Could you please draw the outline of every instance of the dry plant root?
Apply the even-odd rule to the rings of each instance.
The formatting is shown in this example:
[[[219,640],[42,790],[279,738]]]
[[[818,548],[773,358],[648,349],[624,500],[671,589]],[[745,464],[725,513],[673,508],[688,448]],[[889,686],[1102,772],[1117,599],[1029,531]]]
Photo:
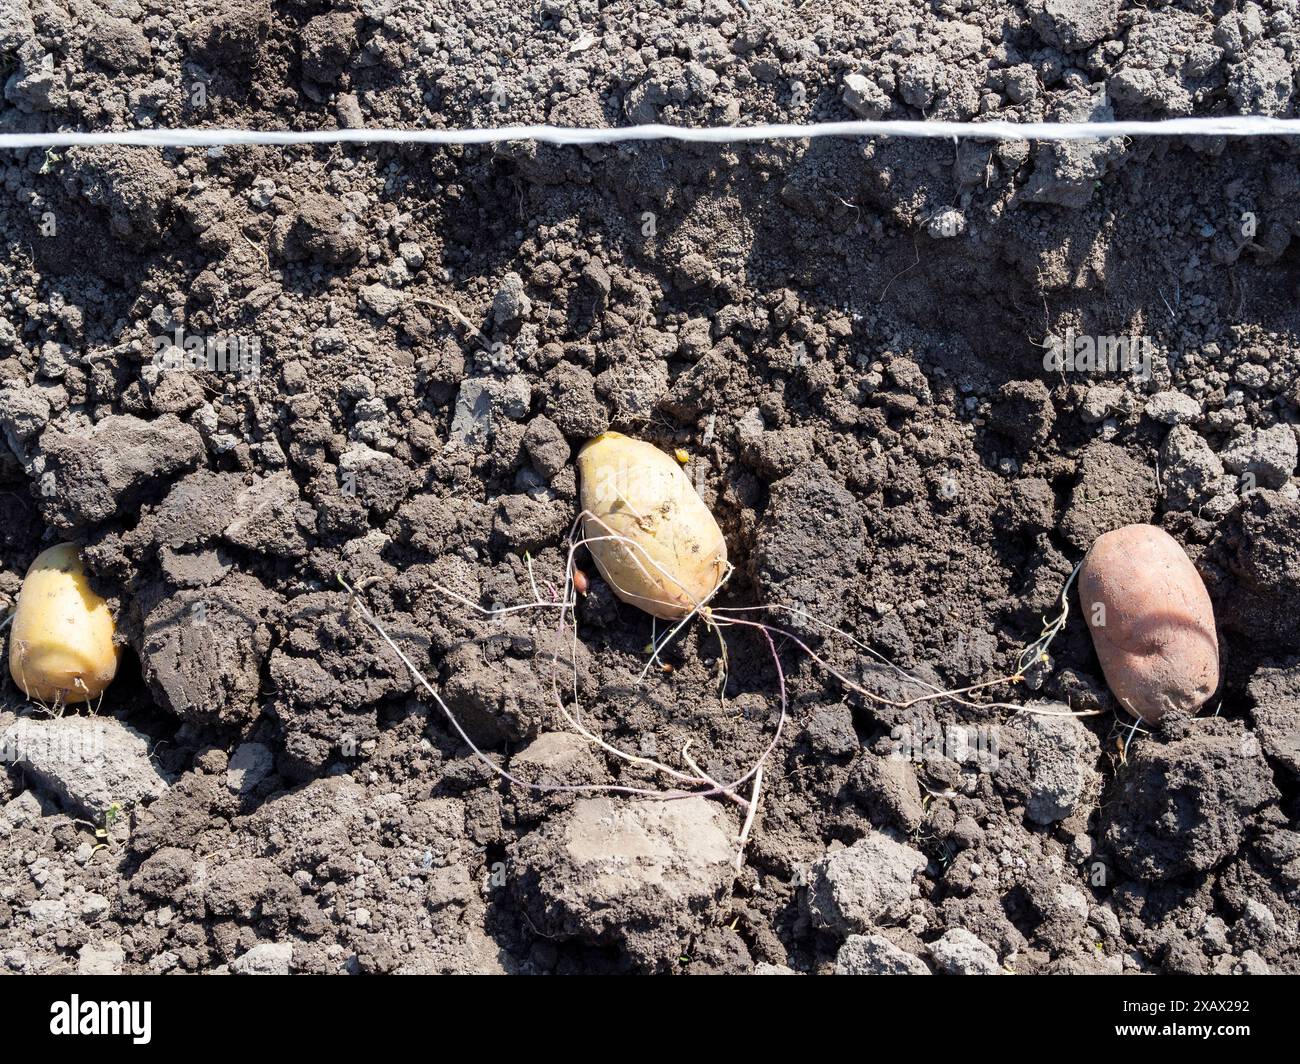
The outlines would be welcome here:
[[[443,713],[472,754],[498,776],[516,786],[536,792],[608,793],[660,800],[674,800],[691,797],[726,797],[745,810],[747,824],[753,824],[752,801],[758,790],[752,787],[749,799],[740,790],[760,776],[762,765],[781,738],[787,717],[787,701],[783,675],[780,684],[781,710],[775,733],[756,765],[732,782],[720,782],[701,770],[689,753],[689,742],[682,754],[689,771],[679,770],[654,758],[622,750],[595,734],[583,722],[577,704],[576,658],[572,663],[574,710],[565,705],[559,686],[558,654],[552,654],[552,688],[558,713],[572,729],[612,757],[664,776],[672,783],[663,789],[606,784],[546,784],[524,780],[510,773],[474,743],[431,683],[391,637],[351,585],[339,575],[339,584],[350,594],[348,603],[381,637]],[[558,609],[557,633],[562,639],[568,627],[568,617],[576,606],[574,554],[586,541],[578,538],[575,522],[566,569],[565,587],[559,598],[551,601],[539,595],[533,602],[497,609],[485,609],[454,590],[439,586],[437,590],[483,616],[497,618],[531,609]],[[780,670],[775,644],[769,639],[769,647]],[[538,593],[529,558],[530,584]],[[577,637],[575,620],[573,627],[574,646]]]
[[[460,309],[453,305],[429,298],[413,299],[415,305],[423,306],[441,311],[453,317],[475,337],[486,351],[492,351],[492,344],[490,340]]]
[[[676,461],[650,445],[611,432],[588,442],[578,460],[603,458],[614,467],[603,475],[589,461],[583,469],[583,507],[570,529],[562,590],[548,584],[548,595],[539,588],[530,554],[525,556],[532,602],[487,609],[451,588],[434,585],[438,593],[485,618],[495,620],[526,611],[555,610],[557,645],[570,641],[568,705],[560,686],[560,652],[551,652],[551,685],[556,713],[568,727],[609,756],[665,778],[665,789],[605,784],[570,785],[538,783],[519,779],[476,746],[433,686],[395,642],[352,587],[339,575],[339,582],[349,593],[348,605],[376,630],[438,707],[475,757],[508,783],[537,792],[610,793],[663,801],[692,797],[725,797],[744,810],[735,867],[742,868],[745,846],[754,828],[767,762],[782,737],[788,717],[787,687],[776,639],[787,640],[845,687],[872,702],[903,709],[928,701],[943,700],[976,710],[1007,709],[1017,712],[1044,712],[1009,702],[976,702],[967,697],[1003,684],[1023,682],[1026,669],[1047,660],[1046,650],[1068,619],[1068,594],[1079,569],[1074,570],[1061,593],[1061,614],[1045,622],[1042,634],[1019,657],[1015,674],[949,690],[910,675],[857,638],[798,608],[779,604],[723,608],[710,605],[733,574],[720,529]],[[586,547],[616,597],[673,624],[662,637],[653,627],[647,662],[638,679],[643,682],[666,646],[698,616],[720,643],[720,700],[724,698],[729,657],[723,628],[740,627],[760,632],[769,649],[777,675],[780,713],[774,733],[755,763],[737,779],[722,783],[703,770],[691,753],[688,740],[680,753],[684,769],[617,747],[591,730],[584,721],[579,698],[576,607],[579,594],[586,594],[586,579],[574,559]],[[784,611],[843,639],[924,692],[904,700],[887,699],[851,679],[791,631],[745,614]],[[687,532],[671,529],[671,518],[685,512],[692,527]],[[692,563],[681,568],[683,549]],[[591,500],[599,506],[600,513],[585,504]]]
[[[745,815],[735,867],[741,867],[744,844],[753,830],[764,765],[783,735],[788,716],[787,689],[775,641],[767,631],[763,633],[777,671],[780,711],[774,733],[754,765],[733,781],[722,782],[705,773],[691,755],[689,741],[681,752],[686,770],[675,768],[657,759],[623,750],[594,733],[583,721],[578,694],[576,651],[577,552],[594,541],[619,540],[635,553],[637,544],[615,533],[588,538],[579,531],[592,519],[600,532],[602,521],[584,510],[571,528],[563,589],[548,598],[541,593],[532,570],[532,557],[527,558],[529,581],[535,597],[532,602],[492,609],[485,608],[450,588],[434,585],[439,592],[485,618],[496,619],[529,610],[557,610],[556,634],[559,642],[571,634],[572,655],[567,665],[570,673],[572,708],[566,704],[560,688],[560,654],[552,653],[551,683],[556,711],[567,726],[611,757],[662,776],[670,783],[663,789],[606,784],[573,785],[536,783],[516,777],[475,744],[435,688],[392,638],[361,598],[361,593],[339,575],[339,583],[348,593],[348,607],[355,610],[380,636],[441,711],[475,757],[508,783],[536,792],[609,793],[658,800],[674,800],[690,797],[725,797],[739,806]],[[708,615],[707,601],[700,603],[670,631],[661,646],[697,615]],[[644,557],[643,565],[671,580],[665,568],[652,558]],[[748,786],[748,798],[741,792]]]
[[[767,643],[777,674],[781,712],[773,735],[755,764],[733,782],[721,782],[705,772],[691,754],[689,740],[680,753],[686,770],[675,768],[655,758],[620,749],[592,731],[583,721],[578,691],[577,644],[578,551],[594,542],[617,542],[649,572],[670,583],[675,578],[634,541],[613,531],[597,516],[584,510],[573,523],[569,536],[563,588],[544,596],[534,576],[531,556],[525,557],[533,601],[505,607],[485,608],[451,588],[434,584],[439,593],[489,620],[535,610],[556,610],[556,635],[561,642],[568,635],[573,651],[566,665],[571,678],[570,705],[566,705],[560,686],[560,654],[551,654],[551,682],[556,712],[568,727],[611,757],[665,777],[671,784],[663,789],[606,784],[565,785],[532,782],[515,776],[475,745],[435,688],[394,641],[351,585],[339,576],[339,584],[350,593],[348,603],[379,634],[446,717],[473,755],[508,783],[534,792],[605,793],[660,800],[674,800],[690,797],[726,797],[745,812],[738,839],[737,870],[742,866],[744,848],[754,828],[766,763],[783,734],[788,717],[787,687],[776,640],[787,640],[843,685],[868,700],[896,708],[907,708],[928,701],[945,700],[973,710],[1008,709],[1017,712],[1048,712],[1009,702],[976,702],[965,697],[1001,684],[1023,682],[1023,669],[1045,657],[1046,649],[1065,624],[1068,613],[1067,595],[1078,567],[1061,593],[1062,612],[1044,624],[1043,634],[1021,654],[1017,673],[960,688],[944,689],[907,672],[851,634],[826,623],[799,608],[779,604],[722,608],[709,605],[730,575],[730,568],[714,590],[650,646],[650,660],[640,676],[644,678],[666,645],[698,616],[718,637],[724,661],[722,683],[725,687],[726,640],[721,629],[734,626],[757,630]],[[904,700],[887,699],[849,678],[794,633],[776,625],[747,618],[743,614],[762,611],[795,615],[845,640],[910,683],[921,688],[923,693]],[[1100,710],[1067,714],[1086,717]],[[748,797],[740,792],[748,784]],[[589,527],[598,535],[584,534]]]
[[[618,748],[591,730],[583,720],[577,682],[577,552],[595,542],[616,541],[649,572],[668,582],[675,580],[664,566],[644,552],[636,542],[609,529],[598,516],[584,510],[575,521],[569,535],[563,589],[544,596],[538,587],[530,555],[526,560],[533,602],[487,609],[451,588],[435,584],[437,592],[486,619],[497,619],[531,610],[555,610],[558,641],[568,638],[573,652],[566,666],[571,682],[568,705],[560,688],[560,654],[551,654],[551,683],[556,713],[569,728],[611,757],[665,777],[671,785],[661,790],[613,785],[566,785],[534,783],[515,777],[475,746],[431,684],[389,637],[383,627],[340,576],[340,583],[350,591],[350,602],[377,631],[446,716],[471,751],[495,773],[514,785],[541,792],[616,793],[668,801],[691,796],[724,797],[738,805],[746,814],[739,838],[738,863],[754,826],[766,763],[782,736],[788,717],[787,686],[775,639],[787,639],[848,688],[878,703],[904,708],[939,698],[977,709],[1006,708],[1018,711],[1024,707],[1009,703],[977,703],[962,697],[1020,677],[1002,678],[948,691],[911,675],[850,634],[826,624],[801,609],[780,605],[753,607],[717,608],[709,605],[726,579],[651,646],[650,662],[642,672],[642,679],[665,646],[698,615],[718,637],[725,663],[726,643],[722,628],[734,626],[758,630],[768,645],[777,673],[781,712],[773,735],[755,764],[736,780],[722,783],[705,772],[691,754],[689,741],[680,753],[686,770],[675,768],[657,759]],[[903,701],[887,699],[851,680],[793,633],[775,625],[746,618],[742,614],[758,610],[795,614],[845,639],[897,673],[902,678],[921,687],[925,693]],[[740,790],[749,784],[748,798]]]
[[[1023,676],[1031,668],[1038,664],[1045,664],[1049,661],[1047,650],[1053,640],[1065,626],[1069,613],[1068,594],[1083,565],[1082,561],[1075,566],[1065,584],[1060,596],[1061,611],[1053,618],[1045,619],[1042,632],[1037,640],[1027,646],[1019,657],[1017,664],[1017,675]]]

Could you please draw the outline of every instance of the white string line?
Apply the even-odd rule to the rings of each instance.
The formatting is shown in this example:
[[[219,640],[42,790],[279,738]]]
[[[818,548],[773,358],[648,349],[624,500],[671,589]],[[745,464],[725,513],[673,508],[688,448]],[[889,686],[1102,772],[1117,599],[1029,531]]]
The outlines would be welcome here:
[[[0,149],[58,148],[100,145],[175,147],[365,143],[416,143],[442,145],[476,145],[528,140],[557,145],[581,145],[660,140],[706,143],[730,143],[785,139],[888,136],[990,140],[1091,140],[1125,136],[1300,136],[1300,120],[1258,116],[1224,116],[1105,122],[970,122],[913,120],[847,121],[804,124],[763,124],[751,126],[689,127],[647,124],[616,128],[568,127],[532,125],[447,130],[362,128],[305,131],[210,128],[153,129],[100,132],[0,133]]]

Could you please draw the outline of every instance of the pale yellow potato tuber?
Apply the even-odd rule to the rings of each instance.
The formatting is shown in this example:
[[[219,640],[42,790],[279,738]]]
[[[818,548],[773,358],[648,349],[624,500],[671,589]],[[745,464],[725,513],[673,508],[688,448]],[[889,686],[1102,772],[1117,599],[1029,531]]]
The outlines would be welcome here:
[[[602,576],[621,600],[663,619],[676,620],[685,617],[707,601],[723,580],[728,568],[726,543],[718,524],[675,458],[650,444],[612,431],[590,439],[577,456],[581,505],[584,511],[583,536]]]
[[[114,621],[104,600],[89,587],[77,546],[65,543],[45,550],[34,560],[22,584],[10,634],[9,668],[13,679],[28,697],[50,705],[85,701],[98,697],[114,679],[120,650],[114,643]]]
[[[1108,532],[1094,541],[1081,567],[1078,580],[1080,600],[1107,683],[1122,705],[1144,721],[1153,722],[1168,712],[1194,713],[1213,695],[1219,684],[1219,651],[1212,604],[1201,577],[1179,543],[1157,526],[1137,523]]]

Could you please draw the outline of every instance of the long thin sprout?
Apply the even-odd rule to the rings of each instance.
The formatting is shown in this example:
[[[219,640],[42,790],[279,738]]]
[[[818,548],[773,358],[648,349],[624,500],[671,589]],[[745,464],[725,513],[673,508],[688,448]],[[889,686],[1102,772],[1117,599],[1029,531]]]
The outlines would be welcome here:
[[[706,776],[683,773],[654,759],[621,750],[591,732],[580,719],[580,709],[577,716],[567,710],[558,689],[558,655],[552,653],[552,684],[559,713],[573,729],[612,756],[639,766],[648,768],[690,785],[706,784],[721,788],[721,792],[744,807],[747,803],[735,790],[749,781],[752,772],[728,786],[717,785]],[[573,572],[576,567],[575,556],[578,550],[594,542],[617,540],[643,552],[642,546],[616,533],[605,536],[577,538],[579,525],[588,517],[607,528],[598,517],[585,510],[573,524],[570,535],[570,547],[566,564],[565,590],[558,603],[550,603],[539,600],[507,609],[481,607],[451,589],[435,584],[438,590],[463,603],[483,615],[498,618],[507,613],[543,606],[559,606],[560,614],[557,623],[557,638],[562,639],[566,623],[566,616],[576,605],[573,589]],[[575,617],[573,654],[571,673],[573,680],[572,698],[575,709],[579,704],[577,680],[576,641],[577,635]],[[646,560],[668,579],[675,579],[647,554]],[[766,757],[779,739],[781,728],[779,723],[777,734],[762,757]],[[705,606],[702,602],[686,617],[686,622]],[[637,564],[646,572],[638,559]],[[716,588],[709,598],[717,593]],[[690,594],[684,587],[683,593]]]
[[[1056,636],[1065,626],[1069,613],[1068,594],[1083,564],[1082,559],[1073,569],[1063,588],[1060,598],[1061,610],[1055,618],[1045,619],[1042,632],[1038,639],[1023,650],[1017,662],[1017,672],[1022,675],[1036,663],[1047,661],[1047,649]]]
[[[349,602],[376,631],[441,710],[476,758],[508,783],[538,792],[613,793],[660,800],[694,797],[729,797],[746,811],[738,841],[737,870],[742,864],[744,848],[755,820],[765,764],[782,737],[788,714],[787,686],[774,636],[786,638],[846,687],[875,702],[904,709],[926,701],[945,699],[973,709],[1003,708],[1032,713],[1032,708],[1004,702],[976,703],[962,697],[1005,683],[1022,682],[1025,669],[1046,658],[1046,649],[1068,620],[1068,594],[1082,563],[1075,567],[1061,594],[1061,613],[1045,622],[1041,636],[1020,653],[1016,674],[948,690],[906,672],[862,641],[799,608],[778,604],[747,607],[712,608],[708,605],[735,571],[729,563],[721,580],[703,601],[699,601],[639,543],[618,533],[593,512],[583,510],[570,527],[563,592],[549,600],[543,598],[534,575],[531,555],[527,556],[528,577],[534,601],[510,607],[485,608],[451,588],[434,584],[441,594],[493,620],[532,609],[557,609],[556,638],[562,643],[572,617],[570,662],[572,712],[566,705],[559,687],[559,652],[552,651],[551,683],[558,713],[571,728],[612,757],[669,777],[684,786],[660,790],[609,784],[552,784],[524,781],[499,765],[472,741],[444,700],[340,575],[339,583],[350,592]],[[645,576],[647,562],[657,574],[676,586],[694,606],[662,637],[652,637],[650,658],[637,680],[642,683],[663,649],[698,615],[718,635],[722,657],[722,694],[725,698],[727,647],[721,628],[735,625],[760,631],[771,653],[778,681],[780,713],[774,733],[753,767],[731,783],[721,783],[703,770],[690,753],[689,739],[680,753],[690,772],[683,772],[652,758],[623,751],[594,733],[583,723],[578,678],[575,570],[577,551],[599,542],[617,542],[630,552],[633,561]],[[794,633],[774,625],[737,616],[754,611],[786,611],[844,639],[927,693],[905,700],[887,699],[845,676]],[[630,593],[606,575],[606,580],[624,601],[667,606],[677,605]],[[588,521],[605,534],[588,536]],[[738,790],[753,781],[748,800]]]
[[[664,773],[677,780],[703,789],[658,791],[609,785],[570,785],[530,783],[519,779],[498,765],[473,743],[453,713],[433,687],[360,600],[356,591],[339,576],[339,581],[350,593],[350,602],[381,636],[420,684],[431,696],[471,751],[493,771],[509,782],[534,790],[547,791],[615,792],[671,800],[683,797],[725,795],[747,808],[749,804],[736,791],[750,781],[780,740],[787,716],[787,701],[783,674],[774,642],[768,636],[767,641],[777,667],[780,684],[781,712],[774,735],[755,766],[730,784],[720,784],[698,771],[696,775],[680,772],[653,759],[621,751],[593,733],[567,710],[559,696],[557,670],[552,672],[560,713],[572,727],[606,752],[623,760]],[[559,602],[552,603],[541,600],[511,608],[511,612],[540,606],[557,607],[561,610],[556,632],[563,634],[566,615],[577,606],[573,590],[574,557],[579,549],[593,542],[616,539],[637,550],[645,551],[639,544],[619,535],[576,538],[578,524],[575,520],[567,561],[565,589]],[[499,617],[508,610],[484,608],[450,589],[435,584],[439,590],[483,615]],[[647,556],[645,560],[662,572],[662,567]],[[575,660],[573,669],[575,698],[577,693]],[[593,516],[584,511],[578,520]],[[553,654],[552,661],[558,663],[558,656]]]
[[[566,592],[563,600],[569,604],[557,623],[557,636],[562,638],[566,620],[566,613],[576,605],[576,600],[568,593],[572,585],[576,551],[593,542],[616,540],[645,555],[645,559],[667,578],[677,581],[649,556],[642,545],[615,533],[605,536],[578,536],[579,525],[588,517],[603,525],[599,518],[585,510],[574,523],[570,536],[570,548],[566,564]],[[666,773],[671,777],[710,782],[708,777],[697,771],[697,777],[689,777],[653,759],[619,750],[593,734],[565,708],[558,694],[558,656],[553,655],[552,681],[560,713],[573,728],[615,757]],[[775,733],[753,769],[731,784],[722,786],[720,791],[742,806],[749,805],[736,791],[750,780],[775,748],[782,734],[787,714],[784,680],[774,642],[768,637],[768,643],[777,666],[781,687],[781,713]],[[574,654],[571,671],[574,681],[573,694],[574,706],[578,706],[576,647],[576,615],[574,621]],[[717,592],[716,587],[704,602],[695,606],[686,620],[706,609],[706,604]],[[611,585],[620,593],[624,590],[611,580]]]
[[[697,796],[709,796],[722,791],[718,788],[698,791],[657,791],[648,789],[605,784],[555,784],[535,783],[520,779],[499,765],[475,744],[462,727],[458,719],[424,675],[392,638],[343,577],[338,575],[338,582],[350,593],[350,604],[375,630],[441,710],[472,754],[498,776],[519,787],[540,792],[597,793],[618,793],[669,800]]]

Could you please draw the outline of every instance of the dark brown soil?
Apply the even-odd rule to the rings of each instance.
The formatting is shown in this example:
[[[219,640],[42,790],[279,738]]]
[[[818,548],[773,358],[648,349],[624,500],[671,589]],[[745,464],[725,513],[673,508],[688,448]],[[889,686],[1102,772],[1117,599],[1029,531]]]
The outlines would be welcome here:
[[[56,540],[78,541],[130,649],[98,712],[119,748],[169,784],[160,798],[120,764],[122,801],[55,758],[8,749],[0,783],[0,967],[14,971],[771,971],[908,970],[1051,972],[1300,971],[1300,610],[1296,257],[1300,186],[1292,140],[1116,140],[1075,144],[822,140],[707,147],[651,142],[616,147],[93,149],[0,153],[0,604],[10,604],[34,555]],[[852,117],[1098,119],[1229,113],[1292,115],[1300,45],[1288,5],[1033,3],[498,3],[0,0],[0,131],[214,125],[271,128],[814,121]],[[530,601],[530,578],[559,585],[576,498],[575,447],[609,427],[690,452],[688,469],[725,530],[736,571],[722,603],[800,606],[922,679],[956,688],[1010,674],[1093,537],[1127,522],[1158,522],[1187,548],[1212,591],[1222,644],[1223,686],[1201,716],[1146,735],[1114,708],[1082,621],[1073,615],[1044,668],[976,699],[1096,714],[1074,718],[929,702],[897,710],[850,692],[781,639],[791,721],[769,764],[760,813],[738,874],[728,856],[742,818],[734,803],[694,800],[667,807],[517,790],[490,775],[347,598],[347,579],[493,758],[530,780],[647,786],[663,782],[565,734],[551,690],[552,617],[478,621],[439,586],[489,607]],[[772,739],[780,686],[763,638],[731,628],[724,704],[716,636],[694,625],[640,686],[651,621],[594,580],[579,608],[579,697],[585,720],[609,742],[677,764],[685,741],[714,778],[742,776]],[[1151,373],[1044,367],[1054,337],[1146,337]],[[819,650],[882,698],[920,689],[834,637]],[[225,366],[164,370],[154,355],[179,336],[223,345]],[[0,733],[30,716],[60,734],[5,678]]]

